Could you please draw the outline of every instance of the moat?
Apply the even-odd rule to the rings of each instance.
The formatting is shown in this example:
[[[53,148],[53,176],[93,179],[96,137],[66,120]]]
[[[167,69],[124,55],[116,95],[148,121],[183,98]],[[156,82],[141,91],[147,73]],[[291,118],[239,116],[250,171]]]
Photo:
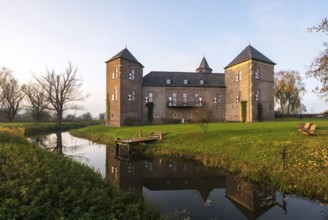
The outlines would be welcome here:
[[[150,158],[135,153],[129,154],[123,148],[118,152],[112,147],[94,143],[88,140],[74,137],[67,132],[31,138],[30,141],[37,142],[45,148],[59,153],[92,167],[104,177],[118,187],[123,190],[140,194],[151,204],[159,208],[168,219],[328,219],[328,206],[316,201],[312,201],[292,195],[283,194],[265,186],[254,184],[217,169],[205,167],[189,161],[183,161],[175,159],[159,158]]]

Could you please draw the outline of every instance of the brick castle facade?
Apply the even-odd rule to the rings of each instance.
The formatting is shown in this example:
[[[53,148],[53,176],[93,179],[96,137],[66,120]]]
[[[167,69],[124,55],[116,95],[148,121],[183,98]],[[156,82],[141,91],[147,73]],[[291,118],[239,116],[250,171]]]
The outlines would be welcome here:
[[[178,121],[182,123],[193,119],[195,110],[200,107],[208,109],[211,115],[211,121],[241,121],[241,101],[247,101],[247,122],[257,121],[260,113],[262,121],[270,121],[274,119],[274,67],[275,63],[261,53],[249,44],[241,53],[226,66],[224,73],[213,73],[204,56],[196,72],[180,72],[152,71],[143,77],[143,70],[144,66],[125,48],[106,62],[106,124],[109,126],[118,127],[130,124],[144,124],[148,123],[147,113],[148,113],[147,103],[153,103],[153,123],[165,123],[174,121]]]

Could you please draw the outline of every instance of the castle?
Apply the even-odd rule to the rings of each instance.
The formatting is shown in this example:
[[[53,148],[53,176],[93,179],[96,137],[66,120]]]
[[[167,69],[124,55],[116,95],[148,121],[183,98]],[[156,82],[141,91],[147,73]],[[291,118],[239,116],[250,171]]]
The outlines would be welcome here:
[[[128,124],[144,124],[148,123],[148,110],[147,103],[153,103],[153,123],[165,123],[175,121],[183,123],[195,117],[195,109],[202,107],[208,109],[211,114],[211,121],[242,121],[241,105],[241,101],[247,101],[246,110],[246,121],[251,122],[259,120],[269,121],[274,119],[274,65],[276,64],[249,44],[242,52],[225,67],[224,73],[213,73],[204,56],[196,72],[182,72],[152,71],[143,77],[143,70],[144,66],[132,55],[130,51],[126,48],[121,51],[106,62],[106,124],[109,126],[118,127]]]

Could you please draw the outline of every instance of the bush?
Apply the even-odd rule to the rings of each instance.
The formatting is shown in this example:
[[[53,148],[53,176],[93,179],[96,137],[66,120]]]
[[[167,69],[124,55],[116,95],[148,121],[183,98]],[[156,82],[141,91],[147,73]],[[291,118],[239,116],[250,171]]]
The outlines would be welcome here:
[[[129,126],[136,125],[137,123],[137,117],[129,116],[127,117],[123,120],[123,124]]]
[[[161,118],[162,122],[165,124],[177,124],[181,121],[179,119],[173,118]]]

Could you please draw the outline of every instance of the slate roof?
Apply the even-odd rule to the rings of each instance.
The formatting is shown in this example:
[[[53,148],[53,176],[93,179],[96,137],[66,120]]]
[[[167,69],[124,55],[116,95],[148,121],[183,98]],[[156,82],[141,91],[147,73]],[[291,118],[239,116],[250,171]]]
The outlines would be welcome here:
[[[126,47],[125,49],[124,49],[117,54],[107,61],[106,62],[106,63],[113,60],[120,58],[128,60],[139,64],[143,67],[144,67],[131,53]]]
[[[200,64],[200,65],[197,69],[196,71],[199,72],[197,71],[203,69],[207,69],[211,71],[213,70],[209,67],[209,66],[206,59],[205,58],[204,56]]]
[[[225,88],[225,82],[223,73],[213,73],[209,74],[207,73],[185,72],[172,72],[156,71],[152,71],[143,77],[143,86],[154,86],[177,87],[220,87]],[[171,83],[167,85],[166,80],[171,78]],[[188,80],[188,84],[184,84],[184,80]],[[200,80],[204,81],[203,85],[200,84]]]
[[[234,65],[241,63],[250,59],[252,59],[264,62],[275,65],[277,64],[275,63],[268,58],[253,47],[250,45],[248,45],[240,54],[225,67],[225,69]]]

